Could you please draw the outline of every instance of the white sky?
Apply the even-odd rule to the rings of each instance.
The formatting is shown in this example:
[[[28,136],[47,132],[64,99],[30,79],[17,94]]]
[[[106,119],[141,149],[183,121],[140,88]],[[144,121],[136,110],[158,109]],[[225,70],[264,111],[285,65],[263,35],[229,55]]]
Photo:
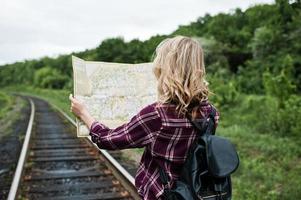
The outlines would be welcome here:
[[[26,59],[37,58],[44,56],[55,56],[61,54],[84,50],[88,48],[93,48],[99,45],[105,38],[121,36],[127,41],[136,38],[143,40],[157,34],[168,34],[177,29],[178,25],[186,25],[207,13],[214,14],[221,12],[227,12],[238,7],[244,10],[252,5],[260,3],[272,3],[273,0],[183,0],[105,0],[0,0],[0,64],[10,63]]]

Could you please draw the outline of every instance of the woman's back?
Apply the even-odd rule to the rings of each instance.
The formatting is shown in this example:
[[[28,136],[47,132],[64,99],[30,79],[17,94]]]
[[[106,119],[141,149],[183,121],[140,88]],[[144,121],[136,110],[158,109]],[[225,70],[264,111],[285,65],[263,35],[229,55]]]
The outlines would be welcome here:
[[[136,184],[139,194],[145,199],[159,199],[159,197],[163,192],[163,186],[160,180],[159,173],[159,168],[162,168],[167,174],[171,183],[179,177],[181,169],[186,158],[190,146],[196,138],[197,133],[187,118],[177,116],[176,106],[173,104],[168,104],[158,105],[158,103],[154,103],[144,108],[145,114],[156,113],[156,116],[152,115],[153,119],[147,122],[152,124],[148,128],[152,129],[152,125],[157,124],[155,129],[156,133],[149,145],[147,145],[143,154],[136,176]],[[207,100],[199,105],[199,118],[204,118],[208,116],[211,110],[211,105]],[[218,112],[215,118],[217,124],[219,116]]]

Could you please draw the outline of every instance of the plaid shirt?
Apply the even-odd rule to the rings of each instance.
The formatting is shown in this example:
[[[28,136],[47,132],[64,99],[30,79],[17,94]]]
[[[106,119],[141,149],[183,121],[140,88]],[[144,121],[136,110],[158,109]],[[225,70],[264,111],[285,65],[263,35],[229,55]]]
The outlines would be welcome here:
[[[141,147],[145,147],[138,169],[136,173],[135,182],[138,192],[142,199],[149,200],[154,200],[161,199],[162,194],[164,189],[159,176],[159,166],[164,169],[169,178],[170,182],[169,187],[172,187],[172,183],[178,178],[183,164],[187,156],[188,149],[195,139],[197,133],[188,119],[178,117],[175,110],[176,105],[172,104],[159,104],[155,102],[143,108],[136,115],[132,117],[130,121],[114,129],[109,128],[103,124],[97,121],[93,123],[90,129],[90,134],[93,142],[97,144],[99,148],[112,150],[115,149],[120,149]],[[208,116],[211,110],[211,105],[207,100],[200,105],[200,109],[205,116]],[[216,112],[215,120],[217,125],[220,113]]]

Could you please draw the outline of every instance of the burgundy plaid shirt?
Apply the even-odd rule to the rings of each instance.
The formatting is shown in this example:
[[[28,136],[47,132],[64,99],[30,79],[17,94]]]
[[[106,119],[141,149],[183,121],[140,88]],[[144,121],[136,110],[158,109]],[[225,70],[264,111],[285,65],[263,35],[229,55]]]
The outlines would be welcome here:
[[[159,166],[165,170],[171,182],[168,187],[172,187],[173,180],[177,179],[179,176],[181,168],[187,156],[188,149],[195,139],[196,137],[196,131],[188,119],[178,117],[175,110],[176,105],[172,104],[165,104],[158,106],[159,104],[155,102],[143,108],[128,122],[114,129],[111,129],[97,121],[93,123],[90,129],[90,134],[93,142],[97,144],[99,148],[112,150],[115,149],[120,149],[141,147],[145,147],[135,179],[135,184],[137,188],[138,192],[142,199],[149,200],[154,200],[159,199],[163,192],[163,187],[159,175]],[[207,101],[200,104],[200,109],[207,118],[211,110],[211,104]],[[216,112],[215,120],[217,125],[220,113]]]

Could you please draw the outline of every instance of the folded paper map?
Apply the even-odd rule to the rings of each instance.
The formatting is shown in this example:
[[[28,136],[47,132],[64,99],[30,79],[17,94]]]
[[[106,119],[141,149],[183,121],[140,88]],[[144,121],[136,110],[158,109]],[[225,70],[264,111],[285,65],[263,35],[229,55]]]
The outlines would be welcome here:
[[[150,63],[130,64],[118,63],[103,62],[85,61],[72,55],[72,60],[74,80],[74,96],[84,103],[91,115],[97,120],[110,128],[115,128],[125,123],[129,122],[132,117],[140,111],[143,107],[156,101],[157,97],[156,85],[157,85],[155,77],[152,72],[153,65]],[[77,136],[82,137],[89,136],[89,130],[81,120],[76,119],[77,129]]]

